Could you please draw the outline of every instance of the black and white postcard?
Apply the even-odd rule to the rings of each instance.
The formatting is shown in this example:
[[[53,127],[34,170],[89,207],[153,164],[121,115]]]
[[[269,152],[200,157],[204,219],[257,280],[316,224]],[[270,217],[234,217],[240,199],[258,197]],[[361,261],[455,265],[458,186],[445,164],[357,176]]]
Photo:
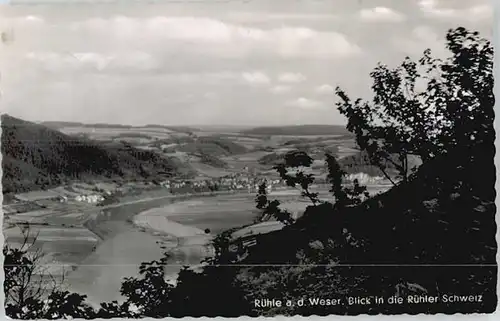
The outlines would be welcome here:
[[[481,0],[365,0],[139,1],[14,1],[0,7],[0,60],[4,302],[5,314],[12,319],[60,319],[346,315],[445,314],[493,313],[497,307],[497,262],[495,180],[493,2]]]

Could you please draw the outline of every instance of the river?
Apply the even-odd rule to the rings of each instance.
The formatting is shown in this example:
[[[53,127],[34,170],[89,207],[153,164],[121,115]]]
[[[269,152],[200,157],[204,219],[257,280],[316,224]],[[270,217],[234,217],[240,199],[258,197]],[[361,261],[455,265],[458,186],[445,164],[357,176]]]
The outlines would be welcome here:
[[[247,200],[246,204],[251,204],[254,196],[245,192],[238,196],[230,195],[169,197],[125,204],[118,206],[112,206],[101,211],[86,223],[87,227],[102,239],[94,251],[87,256],[76,269],[68,274],[65,281],[69,290],[87,295],[87,301],[93,305],[100,303],[123,299],[120,293],[120,287],[124,277],[138,276],[138,268],[141,263],[160,259],[167,250],[172,256],[166,270],[166,274],[174,278],[183,265],[198,265],[202,257],[206,255],[204,248],[207,238],[188,238],[176,237],[154,233],[152,229],[142,228],[133,223],[135,216],[153,209],[178,214],[182,216],[189,215],[190,206],[193,202],[207,209],[205,213],[198,212],[198,219],[179,224],[172,220],[172,224],[178,224],[179,228],[174,227],[174,231],[181,231],[184,226],[191,226],[199,232],[204,225],[203,220],[212,221],[208,226],[213,227],[215,233],[225,229],[251,223],[255,215],[252,209],[245,206],[241,208],[241,198]],[[225,203],[226,210],[214,212],[209,210],[214,204],[220,206],[221,202]],[[175,204],[181,204],[181,206],[171,207]],[[227,216],[227,222],[222,218]],[[232,209],[231,213],[226,213]]]
[[[252,223],[257,213],[254,201],[255,194],[237,193],[212,196],[165,197],[112,206],[103,210],[86,223],[87,227],[102,239],[97,248],[84,259],[79,266],[65,278],[69,290],[87,295],[88,302],[95,306],[102,302],[119,301],[123,299],[120,293],[120,287],[124,277],[138,277],[138,268],[141,263],[159,259],[167,251],[172,256],[166,269],[166,274],[174,278],[183,265],[198,265],[206,253],[207,236],[202,231],[208,228],[212,236],[227,229]],[[294,201],[284,203],[283,207],[300,212],[309,203],[298,200],[297,193],[276,192],[275,197],[282,200],[290,198]],[[371,190],[382,191],[381,186],[374,186]],[[167,230],[168,234],[153,232]],[[161,224],[167,224],[165,229]]]

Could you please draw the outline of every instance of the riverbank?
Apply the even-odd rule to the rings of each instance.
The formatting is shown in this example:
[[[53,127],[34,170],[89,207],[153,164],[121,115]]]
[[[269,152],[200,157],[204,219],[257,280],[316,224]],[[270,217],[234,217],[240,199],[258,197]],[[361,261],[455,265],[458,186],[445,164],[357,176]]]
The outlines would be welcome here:
[[[166,206],[150,209],[142,212],[138,214],[133,218],[133,222],[137,227],[141,228],[165,235],[170,235],[178,238],[182,238],[203,235],[207,235],[204,231],[196,227],[184,225],[168,219],[168,217],[176,214],[179,207],[175,202]]]
[[[126,222],[116,221],[106,225],[113,230],[113,237],[109,237],[100,242],[99,246],[78,265],[76,269],[67,275],[65,279],[65,283],[70,291],[87,295],[87,301],[91,304],[97,307],[101,302],[109,302],[115,300],[122,302],[123,298],[120,293],[121,284],[126,277],[137,277],[139,274],[139,267],[141,263],[159,259],[163,256],[165,250],[160,247],[159,242],[167,243],[165,239],[151,234],[139,231]],[[177,242],[173,240],[171,247],[176,246]]]
[[[135,216],[133,221],[134,225],[150,234],[166,237],[168,241],[160,241],[159,244],[162,248],[166,249],[169,256],[169,261],[165,269],[165,273],[168,279],[175,281],[182,266],[187,266],[191,267],[200,265],[203,259],[213,255],[214,251],[211,242],[214,236],[197,227],[191,225],[181,224],[168,218],[182,211],[187,201],[179,203],[173,203],[166,206],[147,210]],[[171,244],[175,241],[176,245]]]
[[[138,277],[138,270],[141,263],[156,260],[168,253],[170,257],[169,263],[165,268],[165,272],[169,279],[175,279],[182,266],[197,266],[203,258],[210,254],[209,244],[212,237],[201,229],[178,223],[166,218],[176,213],[179,208],[177,203],[188,202],[194,199],[204,201],[213,197],[226,195],[232,193],[205,193],[201,195],[142,195],[142,199],[129,199],[119,204],[114,204],[101,208],[84,225],[101,239],[95,250],[85,257],[78,265],[74,271],[70,272],[66,278],[66,283],[71,291],[87,295],[88,302],[96,306],[102,302],[109,302],[113,300],[122,301],[119,289],[125,277]]]

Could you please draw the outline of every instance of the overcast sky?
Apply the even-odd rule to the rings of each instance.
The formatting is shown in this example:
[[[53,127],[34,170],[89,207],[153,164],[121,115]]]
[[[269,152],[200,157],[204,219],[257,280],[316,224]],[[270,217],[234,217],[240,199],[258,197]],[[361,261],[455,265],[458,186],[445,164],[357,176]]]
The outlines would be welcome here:
[[[353,97],[370,97],[369,73],[379,60],[392,66],[408,55],[417,57],[426,48],[431,48],[438,54],[444,54],[443,38],[447,29],[462,26],[477,30],[490,39],[492,34],[492,8],[488,0],[252,0],[248,1],[166,1],[162,4],[66,5],[39,6],[20,5],[0,8],[0,28],[12,32],[14,39],[0,46],[0,63],[2,99],[2,111],[27,120],[54,120],[140,124],[151,123],[175,125],[205,124],[256,125],[294,124],[341,124],[345,121],[335,109],[333,87],[342,86]]]

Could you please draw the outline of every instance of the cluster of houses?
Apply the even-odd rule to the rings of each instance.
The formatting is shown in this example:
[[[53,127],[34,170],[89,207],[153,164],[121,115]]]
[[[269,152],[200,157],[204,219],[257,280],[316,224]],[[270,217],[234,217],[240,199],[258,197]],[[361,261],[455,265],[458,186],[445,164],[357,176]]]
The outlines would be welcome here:
[[[109,186],[97,188],[97,186],[82,183],[77,185],[57,187],[49,190],[42,190],[16,194],[14,203],[18,203],[14,207],[18,207],[24,204],[34,204],[38,207],[45,208],[53,206],[56,203],[69,203],[73,202],[92,205],[97,205],[101,204],[111,195],[122,192],[125,193],[131,189],[138,188],[140,189],[141,185],[136,183],[125,184],[124,186]],[[268,179],[265,177],[251,177],[240,175],[233,175],[219,178],[210,178],[199,180],[168,180],[161,182],[161,185],[172,193],[176,194],[221,191],[240,191],[257,192],[260,185],[266,180],[268,193],[274,188],[284,184],[283,180],[275,179]],[[24,212],[25,210],[18,208],[12,209],[8,208],[6,212]]]
[[[89,185],[84,187],[78,186],[62,186],[47,190],[42,190],[16,194],[14,197],[17,202],[26,203],[24,202],[36,204],[43,207],[46,206],[50,207],[55,202],[62,203],[73,202],[93,204],[97,204],[105,199],[105,195],[111,195],[112,193],[111,189],[104,190],[98,189],[95,186]]]
[[[286,186],[285,180],[247,174],[233,174],[233,175],[216,178],[210,178],[195,180],[166,180],[160,183],[164,188],[175,194],[222,191],[248,191],[248,193],[256,193],[263,182],[266,182],[266,192],[269,193],[277,188]],[[95,186],[90,185],[84,186],[58,187],[50,190],[40,191],[34,191],[15,195],[15,199],[19,202],[35,202],[41,206],[48,205],[55,201],[63,203],[74,202],[92,204],[99,204],[115,192],[126,192],[128,186],[103,186],[99,188]],[[348,182],[352,182],[357,179],[361,185],[374,184],[382,184],[385,178],[371,176],[365,173],[348,174],[344,179]],[[325,179],[317,178],[316,184],[328,183]],[[130,188],[135,187],[141,187],[136,183],[131,183]],[[19,212],[19,209],[17,209],[12,212]]]
[[[256,193],[263,182],[266,182],[266,192],[270,193],[274,188],[287,186],[283,179],[271,179],[267,177],[263,177],[235,175],[218,178],[215,178],[199,180],[165,180],[159,184],[173,193],[183,193],[215,191],[247,191],[250,193]],[[350,174],[345,177],[345,181],[348,183],[357,180],[361,185],[383,183],[384,179],[383,177],[374,177],[364,173],[358,173],[354,174]],[[328,184],[327,180],[319,178],[316,181],[317,184]]]
[[[92,194],[90,195],[79,195],[74,198],[75,201],[80,202],[85,202],[91,204],[95,204],[104,201],[104,196],[99,194]]]
[[[284,181],[280,179],[268,179],[264,177],[258,177],[227,176],[225,177],[191,181],[189,180],[168,180],[161,182],[162,186],[174,192],[191,191],[195,192],[200,191],[219,191],[246,190],[249,192],[256,192],[261,184],[266,181],[267,185],[266,190],[269,192],[275,187],[280,186],[284,186]]]
[[[365,173],[361,172],[359,173],[352,174],[346,175],[345,179],[349,182],[354,182],[352,181],[357,180],[360,184],[364,185],[369,184],[374,184],[381,183],[385,180],[384,177],[375,176],[371,176]]]

